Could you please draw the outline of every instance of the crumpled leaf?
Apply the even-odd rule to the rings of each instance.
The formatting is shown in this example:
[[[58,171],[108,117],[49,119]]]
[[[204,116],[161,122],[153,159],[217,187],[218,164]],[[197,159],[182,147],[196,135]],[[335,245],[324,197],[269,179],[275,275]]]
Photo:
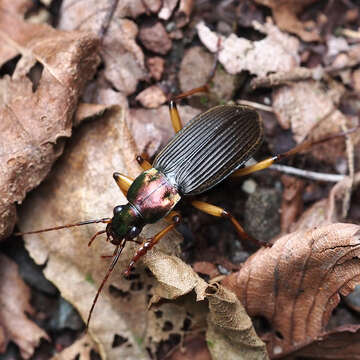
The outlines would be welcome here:
[[[230,74],[235,74],[247,70],[252,74],[263,76],[270,72],[289,71],[297,66],[300,61],[298,53],[299,51],[299,42],[296,38],[283,33],[269,20],[266,24],[260,24],[254,21],[254,27],[267,35],[264,39],[257,41],[250,41],[244,38],[240,38],[233,33],[226,38],[213,32],[202,22],[197,25],[198,36],[204,45],[212,52],[217,52],[219,44],[218,38],[221,38],[220,48],[218,60]]]
[[[72,119],[79,96],[87,80],[93,75],[98,62],[96,53],[98,42],[95,37],[86,33],[70,32],[63,32],[55,30],[46,25],[28,24],[15,15],[0,9],[0,37],[2,41],[1,46],[10,47],[16,50],[17,54],[22,55],[12,76],[4,76],[0,82],[0,110],[1,114],[0,131],[0,158],[2,166],[0,168],[0,238],[5,237],[11,233],[16,217],[14,203],[22,201],[26,193],[39,184],[48,173],[53,162],[62,152],[63,143],[60,139],[71,135]],[[39,82],[35,86],[27,76],[29,72],[40,64],[43,68]]]
[[[141,49],[137,44],[136,39],[138,32],[138,27],[130,18],[136,17],[146,12],[146,8],[141,0],[131,0],[110,2],[105,0],[101,1],[79,1],[67,0],[62,3],[61,14],[59,24],[59,28],[67,30],[71,30],[75,29],[91,31],[100,37],[102,45],[100,51],[103,60],[105,64],[104,74],[106,79],[118,90],[127,95],[133,93],[136,89],[138,81],[145,79],[146,75],[144,60],[144,55]]]
[[[305,23],[299,20],[297,17],[302,11],[306,7],[313,3],[317,2],[318,0],[305,0],[300,1],[296,0],[287,0],[283,1],[275,0],[254,0],[259,4],[267,6],[271,8],[273,13],[274,18],[277,25],[281,30],[292,33],[297,35],[304,41],[316,41],[320,40],[320,36],[319,31],[314,25],[312,29],[310,28],[309,23]]]
[[[262,248],[247,260],[240,271],[225,278],[222,283],[233,291],[245,307],[250,316],[264,316],[269,322],[273,330],[266,335],[268,349],[270,356],[278,356],[288,354],[314,342],[320,340],[333,310],[340,301],[340,296],[347,296],[360,281],[360,229],[358,225],[337,223],[305,231],[300,231],[284,236],[276,241],[272,248]]]
[[[206,298],[209,302],[209,310],[207,339],[210,351],[214,360],[232,359],[236,358],[245,359],[267,359],[265,344],[260,340],[256,334],[251,321],[243,307],[237,299],[235,295],[230,292],[219,285],[210,286],[195,273],[190,266],[182,262],[179,258],[159,252],[159,254],[156,249],[146,255],[145,262],[156,278],[158,282],[154,291],[154,295],[152,301],[153,304],[161,299],[175,299],[194,290],[196,295],[196,301],[200,301]]]
[[[10,340],[15,342],[19,347],[22,358],[29,359],[33,354],[36,346],[38,346],[41,338],[50,340],[47,334],[32,321],[28,318],[26,314],[32,314],[34,311],[30,304],[31,293],[28,287],[23,281],[19,274],[17,265],[11,260],[4,255],[0,255],[0,352],[5,352],[7,346]]]
[[[213,359],[225,360],[240,359],[252,360],[268,359],[265,345],[257,336],[252,324],[251,320],[240,302],[232,292],[220,286],[214,289],[209,288],[207,292],[207,298],[209,302],[210,313],[208,317],[208,328],[206,336],[210,351]]]

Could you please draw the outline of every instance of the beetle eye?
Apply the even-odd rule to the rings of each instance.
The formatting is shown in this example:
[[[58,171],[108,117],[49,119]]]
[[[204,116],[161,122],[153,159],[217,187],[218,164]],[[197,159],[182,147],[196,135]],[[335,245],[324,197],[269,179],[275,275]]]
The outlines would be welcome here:
[[[126,236],[128,239],[132,239],[139,235],[141,231],[141,228],[136,226],[133,226],[128,232]]]
[[[123,208],[123,205],[120,205],[116,206],[113,210],[113,214],[115,215],[121,212]]]

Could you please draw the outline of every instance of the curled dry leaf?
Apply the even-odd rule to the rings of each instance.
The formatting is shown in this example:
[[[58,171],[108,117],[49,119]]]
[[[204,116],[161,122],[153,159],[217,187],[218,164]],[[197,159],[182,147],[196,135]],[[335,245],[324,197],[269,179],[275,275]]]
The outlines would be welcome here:
[[[19,226],[22,231],[26,231],[48,227],[52,225],[71,223],[82,220],[111,216],[114,206],[125,203],[125,199],[112,178],[112,173],[116,170],[133,178],[141,171],[134,159],[137,153],[124,121],[124,114],[118,107],[113,107],[103,118],[84,123],[76,129],[63,157],[55,166],[50,178],[31,194],[21,209]],[[62,296],[75,306],[85,321],[97,290],[108,268],[109,259],[101,259],[101,255],[109,255],[113,253],[114,247],[102,238],[97,239],[89,250],[86,243],[96,231],[104,229],[105,224],[97,226],[83,226],[78,228],[25,236],[26,247],[36,262],[40,264],[46,264],[44,271],[46,277],[60,289]],[[124,279],[123,273],[134,252],[135,245],[128,243],[111,277],[101,293],[90,323],[89,333],[98,346],[98,350],[103,358],[114,359],[147,359],[146,350],[138,346],[146,336],[148,289],[154,280],[143,273],[141,262],[137,266],[139,273],[131,280]],[[179,236],[172,232],[156,247],[170,253],[178,251]],[[164,223],[160,222],[144,228],[141,237],[149,237],[164,228]],[[119,336],[125,340],[122,344],[114,347],[113,344]],[[140,285],[145,291],[138,291]]]
[[[35,347],[40,343],[40,339],[43,338],[50,340],[47,334],[32,321],[28,318],[26,314],[33,314],[33,309],[30,304],[31,293],[29,288],[23,281],[18,272],[18,267],[14,262],[3,255],[0,255],[0,353],[5,352],[7,346],[10,341],[15,342],[19,347],[21,355],[24,359],[28,359],[33,355]]]
[[[262,25],[254,21],[255,28],[267,35],[264,39],[257,41],[250,41],[244,38],[240,38],[233,34],[226,38],[221,36],[221,41],[219,55],[219,61],[225,68],[228,73],[235,74],[247,70],[252,74],[260,76],[264,76],[270,72],[289,71],[294,68],[299,64],[299,58],[298,54],[299,48],[299,42],[296,38],[283,33],[274,25],[270,21]],[[212,52],[218,51],[218,43],[219,35],[212,31],[202,22],[197,25],[198,34],[203,44]]]
[[[244,308],[234,294],[225,289],[221,285],[210,286],[196,274],[190,266],[185,264],[177,257],[161,253],[155,249],[147,254],[144,261],[156,278],[158,282],[154,290],[153,303],[163,298],[168,299],[176,299],[194,290],[196,295],[196,301],[200,301],[206,298],[209,302],[209,309],[207,339],[211,355],[214,360],[219,360],[239,358],[250,359],[267,359],[265,344],[257,336],[251,321]]]
[[[60,138],[71,136],[72,118],[80,95],[86,82],[93,75],[98,63],[97,49],[98,41],[94,36],[85,33],[57,31],[46,25],[29,24],[3,10],[0,10],[0,36],[6,47],[12,47],[21,58],[11,78],[6,76],[0,80],[0,110],[1,114],[0,133],[0,154],[1,158],[0,177],[0,238],[6,237],[12,230],[15,220],[15,202],[21,202],[27,193],[41,182],[49,171],[54,161],[62,152],[63,144]],[[28,76],[29,71],[38,67],[43,68],[38,83],[32,83]]]
[[[74,29],[91,31],[100,37],[102,45],[100,51],[103,60],[105,64],[104,74],[107,80],[118,90],[128,95],[134,92],[139,81],[146,77],[143,52],[136,42],[136,38],[138,31],[137,25],[130,19],[146,12],[146,8],[141,0],[111,1],[79,1],[67,0],[62,2],[62,5],[59,24],[59,28],[67,30],[72,30]]]
[[[295,351],[315,341],[320,339],[329,320],[331,313],[340,301],[340,296],[347,296],[360,281],[360,229],[359,225],[337,223],[306,231],[300,231],[284,236],[276,241],[272,248],[261,249],[247,260],[239,272],[231,275],[224,279],[223,284],[234,291],[246,309],[250,316],[263,316],[268,320],[272,328],[271,332],[267,334],[267,345],[270,356],[282,356]]]
[[[259,4],[267,6],[271,8],[273,12],[274,18],[277,25],[281,30],[288,32],[293,33],[299,36],[302,40],[311,42],[320,40],[320,36],[319,31],[315,26],[311,29],[308,22],[307,24],[299,20],[297,17],[302,11],[306,7],[319,0],[307,0],[303,1],[293,0],[280,1],[276,0],[254,0]]]
[[[207,288],[207,298],[209,302],[210,313],[208,317],[208,328],[206,337],[213,360],[247,359],[252,360],[268,359],[265,345],[257,336],[252,324],[251,320],[240,302],[232,292],[220,286]]]

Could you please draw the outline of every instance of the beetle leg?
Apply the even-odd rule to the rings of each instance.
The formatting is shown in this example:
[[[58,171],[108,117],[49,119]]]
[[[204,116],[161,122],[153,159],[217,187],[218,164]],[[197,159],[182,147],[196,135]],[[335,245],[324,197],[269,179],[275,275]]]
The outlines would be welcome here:
[[[229,219],[235,228],[238,234],[241,239],[247,242],[251,242],[258,247],[265,246],[269,246],[270,244],[262,242],[252,237],[248,234],[245,231],[238,221],[234,217],[233,215],[226,210],[220,207],[201,201],[195,201],[197,200],[191,202],[192,205],[199,210],[213,216],[217,217],[221,217]]]
[[[116,183],[119,187],[123,194],[126,196],[128,191],[133,181],[134,180],[120,173],[116,172],[114,174],[113,172],[113,177]]]
[[[169,218],[171,217],[172,224],[169,225],[162,230],[153,237],[145,240],[135,253],[131,261],[130,262],[128,267],[124,273],[125,276],[129,276],[130,273],[136,262],[152,248],[157,244],[162,237],[163,237],[170,231],[181,221],[181,217],[178,212],[174,211],[173,211],[165,218]]]
[[[143,169],[145,171],[151,168],[152,168],[152,166],[143,156],[139,155],[136,158],[136,159],[139,164]]]
[[[308,140],[303,142],[286,152],[268,158],[253,165],[239,169],[230,175],[232,177],[239,177],[247,175],[267,168],[276,162],[283,160],[283,159],[294,155],[300,152],[309,150],[311,148],[316,145],[326,142],[335,138],[345,136],[350,133],[356,130],[358,126],[347,131],[331,135],[321,138],[317,140]]]
[[[175,96],[170,96],[169,101],[169,107],[170,115],[173,127],[176,133],[182,129],[182,125],[178,110],[177,111],[176,101],[183,99],[192,95],[202,92],[209,92],[210,88],[210,84],[215,76],[219,53],[221,46],[221,40],[219,37],[217,47],[217,51],[215,54],[214,63],[208,78],[206,82],[203,86],[191,89],[185,92],[179,94]]]

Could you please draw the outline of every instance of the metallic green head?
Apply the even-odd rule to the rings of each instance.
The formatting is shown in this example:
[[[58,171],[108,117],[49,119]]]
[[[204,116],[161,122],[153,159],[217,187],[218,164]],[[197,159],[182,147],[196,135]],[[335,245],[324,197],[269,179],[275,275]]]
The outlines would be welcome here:
[[[128,204],[116,206],[113,211],[114,215],[110,222],[107,226],[106,230],[107,234],[111,241],[115,245],[119,245],[123,239],[130,240],[138,236],[141,231],[144,224],[142,222],[141,216],[135,207],[129,203]]]

